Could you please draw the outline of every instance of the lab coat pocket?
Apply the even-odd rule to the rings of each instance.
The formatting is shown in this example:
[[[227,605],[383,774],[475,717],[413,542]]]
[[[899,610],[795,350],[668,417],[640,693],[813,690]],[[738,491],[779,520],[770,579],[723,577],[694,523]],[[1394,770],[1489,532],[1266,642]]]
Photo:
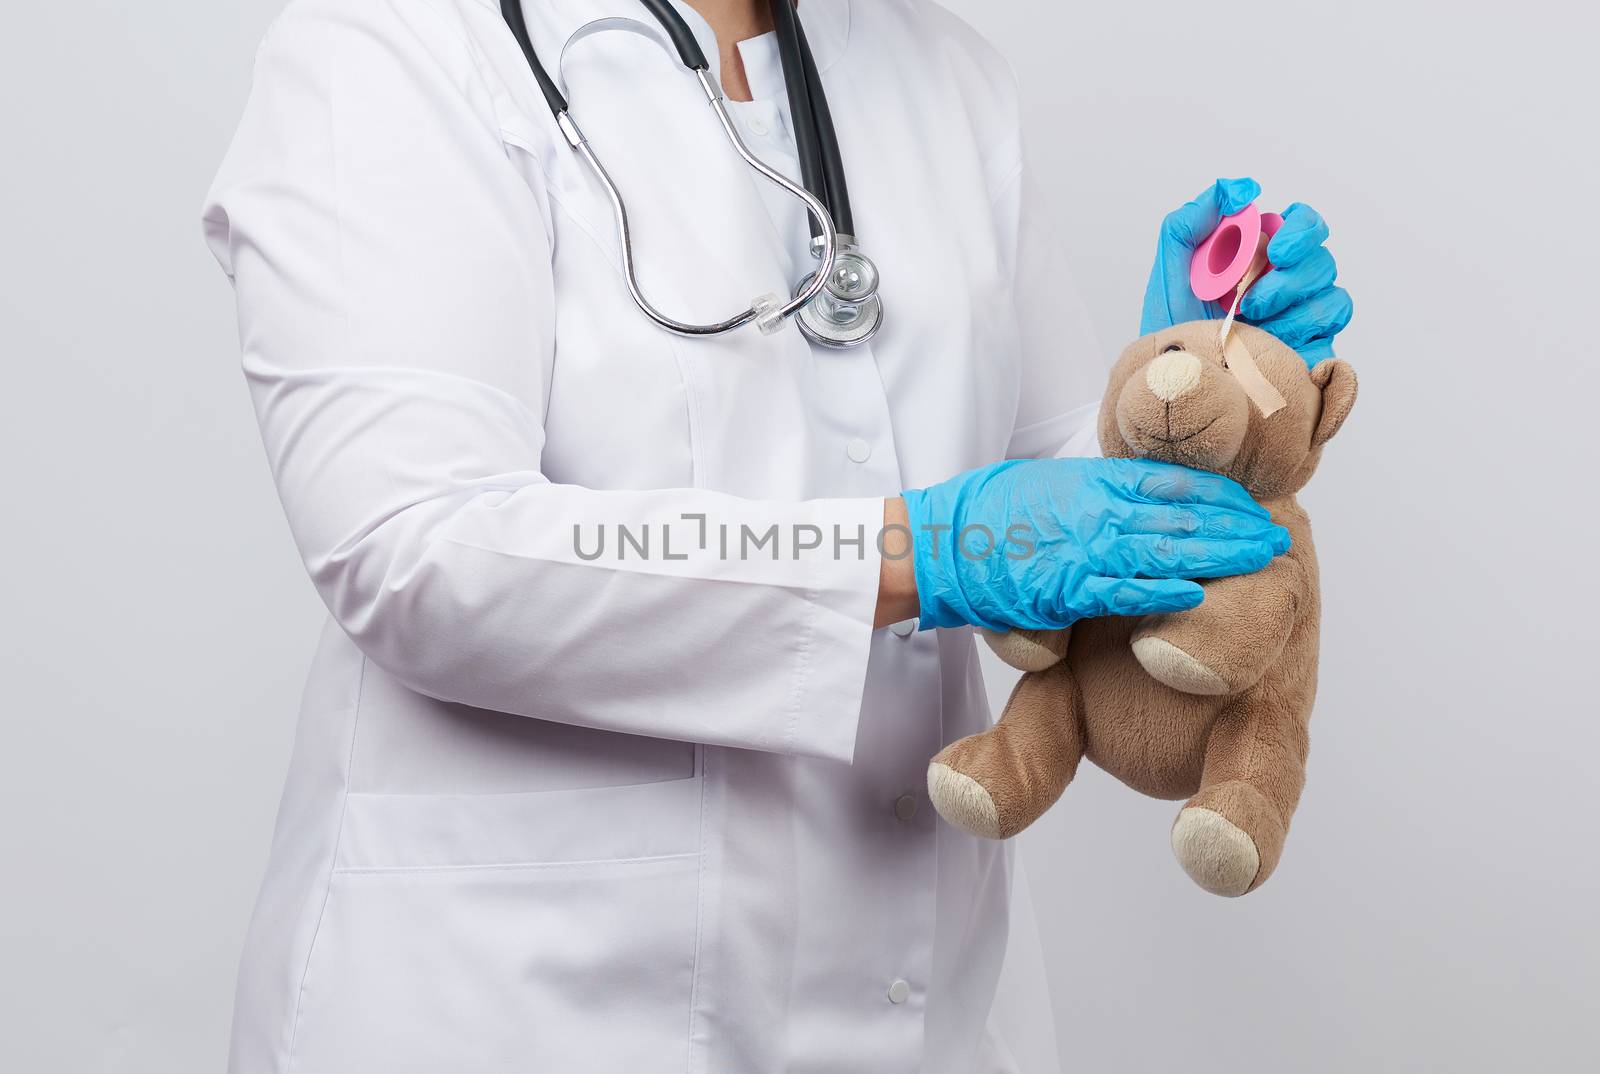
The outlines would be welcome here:
[[[687,1066],[689,1014],[696,959],[700,864],[699,825],[700,777],[654,784],[496,795],[350,795],[338,857],[302,987],[291,1069],[296,1074],[506,1074],[509,1070],[561,1074],[680,1074]]]

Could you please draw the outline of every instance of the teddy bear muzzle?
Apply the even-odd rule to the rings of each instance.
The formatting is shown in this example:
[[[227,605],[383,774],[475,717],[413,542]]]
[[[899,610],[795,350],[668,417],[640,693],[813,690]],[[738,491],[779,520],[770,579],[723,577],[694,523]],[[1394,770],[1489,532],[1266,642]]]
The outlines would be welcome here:
[[[1248,400],[1238,382],[1216,361],[1179,348],[1158,353],[1142,370],[1126,380],[1118,397],[1116,415],[1119,432],[1134,455],[1216,471],[1225,470],[1239,453],[1249,425]]]

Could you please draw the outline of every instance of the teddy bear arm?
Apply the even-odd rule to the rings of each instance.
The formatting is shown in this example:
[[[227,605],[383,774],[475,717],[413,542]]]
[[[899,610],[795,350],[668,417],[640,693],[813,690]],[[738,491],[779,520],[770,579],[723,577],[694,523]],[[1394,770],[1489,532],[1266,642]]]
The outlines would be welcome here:
[[[1204,602],[1191,611],[1148,617],[1131,639],[1135,656],[1148,673],[1166,685],[1187,693],[1219,695],[1239,693],[1257,683],[1278,659],[1294,629],[1304,602],[1305,573],[1290,557],[1280,556],[1260,572],[1206,581]]]

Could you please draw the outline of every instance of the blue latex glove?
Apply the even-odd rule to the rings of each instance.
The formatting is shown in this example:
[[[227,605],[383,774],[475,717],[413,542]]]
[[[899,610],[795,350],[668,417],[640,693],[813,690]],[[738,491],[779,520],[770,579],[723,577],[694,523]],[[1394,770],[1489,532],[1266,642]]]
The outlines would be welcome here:
[[[1297,202],[1283,212],[1284,224],[1269,242],[1267,252],[1275,268],[1249,289],[1241,303],[1240,318],[1269,332],[1300,353],[1309,365],[1333,355],[1332,338],[1348,324],[1353,308],[1347,291],[1333,284],[1337,273],[1335,260],[1324,244],[1329,230],[1318,212]],[[1189,268],[1195,249],[1218,225],[1222,217],[1238,211],[1258,197],[1261,189],[1253,179],[1220,179],[1192,201],[1168,214],[1162,224],[1155,261],[1144,299],[1140,331],[1143,335],[1191,320],[1223,318],[1227,311],[1222,305],[1197,299],[1189,287]]]
[[[1268,242],[1267,254],[1274,267],[1246,292],[1240,303],[1239,317],[1275,335],[1312,365],[1333,355],[1333,338],[1351,321],[1353,309],[1348,291],[1333,284],[1337,274],[1336,260],[1324,244],[1330,232],[1320,213],[1298,201],[1284,210],[1282,227]]]
[[[1191,580],[1255,572],[1289,548],[1289,534],[1234,481],[1222,476],[1149,460],[1057,459],[1004,462],[967,472],[927,489],[905,491],[922,628],[973,625],[995,630],[1063,628],[1080,618],[1112,614],[1139,615],[1191,609],[1202,601],[1202,589]]]

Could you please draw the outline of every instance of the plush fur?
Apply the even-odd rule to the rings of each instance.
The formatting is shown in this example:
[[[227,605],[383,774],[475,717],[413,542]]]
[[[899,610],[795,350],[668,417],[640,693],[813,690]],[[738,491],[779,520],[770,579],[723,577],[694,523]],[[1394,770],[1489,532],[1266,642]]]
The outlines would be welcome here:
[[[1320,600],[1317,565],[1308,518],[1295,499],[1355,402],[1356,380],[1347,364],[1330,358],[1308,371],[1301,357],[1266,333],[1244,325],[1234,326],[1264,374],[1288,401],[1285,407],[1264,420],[1223,363],[1216,321],[1183,324],[1139,339],[1126,349],[1113,369],[1098,421],[1102,449],[1108,457],[1159,459],[1226,474],[1243,484],[1292,536],[1293,548],[1258,573],[1204,582],[1205,601],[1189,612],[1141,618],[1111,617],[1082,621],[1066,631],[989,635],[1000,658],[1025,671],[995,727],[947,746],[929,766],[929,795],[946,820],[975,834],[1006,839],[1026,827],[1060,796],[1084,756],[1144,795],[1186,800],[1170,832],[1173,849],[1184,869],[1204,890],[1238,896],[1261,886],[1278,862],[1304,780],[1309,721],[1316,685]]]

